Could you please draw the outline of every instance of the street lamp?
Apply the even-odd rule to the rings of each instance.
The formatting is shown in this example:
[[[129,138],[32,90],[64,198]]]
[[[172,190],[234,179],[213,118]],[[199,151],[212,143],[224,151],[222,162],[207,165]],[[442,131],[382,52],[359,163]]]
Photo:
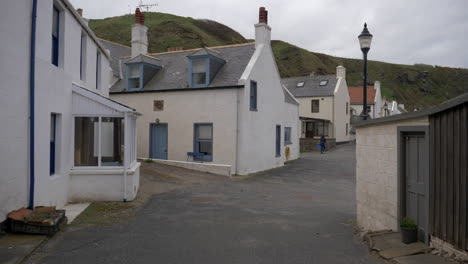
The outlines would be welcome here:
[[[363,101],[363,110],[361,114],[362,118],[365,120],[367,120],[369,116],[367,110],[367,79],[368,75],[367,70],[367,54],[370,49],[372,38],[373,37],[370,33],[367,28],[367,23],[364,23],[364,28],[362,32],[358,37],[361,49],[363,53],[364,59],[364,70]]]

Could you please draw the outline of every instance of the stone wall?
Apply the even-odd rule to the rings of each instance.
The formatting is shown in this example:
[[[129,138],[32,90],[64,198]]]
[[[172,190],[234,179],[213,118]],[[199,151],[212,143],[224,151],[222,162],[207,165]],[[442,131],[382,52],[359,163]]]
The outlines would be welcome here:
[[[356,171],[357,221],[361,229],[368,231],[374,231],[387,229],[398,230],[398,166],[397,162],[398,158],[397,133],[399,126],[428,126],[428,117],[422,118],[412,119],[371,125],[363,127],[357,127],[356,132],[356,158],[357,162]]]
[[[316,145],[320,143],[320,138],[300,138],[300,147],[301,151],[305,151],[304,150],[308,151],[313,150],[318,150],[316,146]],[[334,149],[336,146],[336,139],[332,138],[327,138],[326,146],[326,150]]]

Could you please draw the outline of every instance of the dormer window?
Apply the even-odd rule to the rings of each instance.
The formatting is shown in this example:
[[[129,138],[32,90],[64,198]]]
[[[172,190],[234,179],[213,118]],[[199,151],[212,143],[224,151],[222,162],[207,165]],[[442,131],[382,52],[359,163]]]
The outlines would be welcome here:
[[[215,51],[205,48],[204,48],[188,56],[189,60],[189,86],[194,88],[201,87],[205,87],[209,86],[211,82],[214,78],[225,62],[225,60],[221,58],[220,54]]]
[[[139,90],[143,89],[144,87],[154,76],[161,68],[157,63],[160,63],[157,59],[142,55],[140,55],[126,62],[126,68],[125,72],[126,76],[126,87],[128,91],[132,91]]]
[[[128,90],[138,90],[142,88],[141,80],[142,80],[141,76],[143,64],[134,64],[132,65],[128,65],[127,68],[127,86]]]
[[[192,67],[192,86],[204,86],[208,85],[207,74],[207,68],[209,68],[208,63],[208,59],[194,59],[191,61]]]

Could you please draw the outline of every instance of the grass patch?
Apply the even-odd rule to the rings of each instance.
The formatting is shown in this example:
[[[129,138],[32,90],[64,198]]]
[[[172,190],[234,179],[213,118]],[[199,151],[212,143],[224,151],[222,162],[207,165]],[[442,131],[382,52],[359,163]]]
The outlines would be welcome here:
[[[111,224],[130,217],[130,213],[134,207],[133,207],[132,203],[114,202],[94,202],[89,205],[87,209],[76,218],[72,224],[101,224],[99,225],[107,224]]]

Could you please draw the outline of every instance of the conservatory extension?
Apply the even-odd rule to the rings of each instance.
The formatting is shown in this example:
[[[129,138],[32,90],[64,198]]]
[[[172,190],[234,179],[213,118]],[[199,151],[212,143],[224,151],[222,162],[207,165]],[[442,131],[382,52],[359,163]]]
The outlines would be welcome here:
[[[100,95],[78,86],[73,86],[73,132],[73,164],[70,176],[70,201],[101,200],[134,200],[138,190],[139,182],[139,164],[136,158],[136,119],[139,114],[135,110],[120,104]]]

